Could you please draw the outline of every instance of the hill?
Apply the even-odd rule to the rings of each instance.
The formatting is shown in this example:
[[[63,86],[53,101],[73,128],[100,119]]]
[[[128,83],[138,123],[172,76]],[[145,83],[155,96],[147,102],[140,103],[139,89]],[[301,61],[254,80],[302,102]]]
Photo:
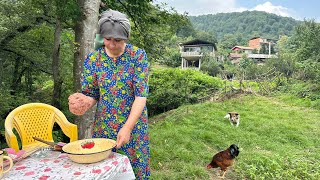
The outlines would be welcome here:
[[[278,97],[246,96],[242,96],[237,98],[228,100],[223,102],[209,102],[192,105],[182,106],[177,109],[173,110],[150,119],[151,125],[150,131],[151,147],[151,167],[153,179],[218,179],[216,175],[217,169],[206,170],[206,165],[210,162],[213,155],[234,143],[238,145],[240,149],[240,153],[234,165],[228,171],[225,179],[306,179],[315,180],[320,178],[320,172],[318,168],[320,165],[319,141],[320,137],[320,120],[319,122],[320,111],[315,109],[305,107],[300,104],[301,99],[295,99],[291,98],[286,100]],[[229,122],[223,118],[228,111],[238,111],[241,115],[240,127],[231,126]]]
[[[237,35],[242,38],[246,41],[251,38],[255,36],[260,36],[266,38],[278,39],[282,35],[290,35],[293,31],[296,26],[301,22],[289,17],[284,17],[269,13],[258,11],[243,11],[245,12],[222,13],[212,15],[188,16],[191,22],[195,29],[207,32],[215,32],[218,42],[222,39],[224,35],[229,34]]]

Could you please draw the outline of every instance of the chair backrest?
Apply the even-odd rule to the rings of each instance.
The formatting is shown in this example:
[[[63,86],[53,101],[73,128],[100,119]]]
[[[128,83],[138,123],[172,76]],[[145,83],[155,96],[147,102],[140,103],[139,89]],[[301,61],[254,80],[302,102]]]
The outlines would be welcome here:
[[[33,147],[45,146],[45,144],[35,141],[32,137],[37,137],[49,141],[53,141],[52,132],[53,127],[56,122],[61,128],[64,134],[70,138],[70,142],[77,140],[78,138],[77,126],[69,122],[63,113],[58,109],[50,105],[41,103],[29,103],[18,107],[11,112],[7,117],[5,121],[5,134],[7,143],[9,147],[19,150],[17,138],[13,132],[15,128],[20,137],[22,146],[22,149],[27,149]]]

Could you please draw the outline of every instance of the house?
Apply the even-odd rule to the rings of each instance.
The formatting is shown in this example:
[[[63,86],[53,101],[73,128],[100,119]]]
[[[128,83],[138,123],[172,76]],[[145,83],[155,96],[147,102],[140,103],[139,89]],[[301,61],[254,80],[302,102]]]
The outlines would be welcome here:
[[[229,59],[234,63],[239,63],[241,58],[245,56],[245,57],[256,60],[258,62],[262,62],[266,59],[272,58],[275,57],[274,46],[276,44],[276,40],[257,37],[252,37],[248,42],[248,46],[235,46],[231,49],[232,51],[233,52],[229,54]]]
[[[254,49],[255,49],[255,48],[243,46],[234,46],[232,49],[233,52],[237,52],[239,55],[241,53],[252,54]]]
[[[265,51],[260,54],[268,54],[270,55],[275,53],[273,52],[271,52],[273,48],[273,47],[276,43],[277,41],[273,39],[269,39],[258,37],[254,37],[250,39],[248,43],[249,47],[256,49],[259,51],[262,51],[260,50],[265,49]]]
[[[182,61],[181,63],[181,67],[182,69],[189,68],[194,68],[198,70],[200,70],[201,64],[201,59],[205,53],[207,53],[211,56],[215,56],[215,53],[217,50],[215,43],[197,39],[182,43],[179,44]]]

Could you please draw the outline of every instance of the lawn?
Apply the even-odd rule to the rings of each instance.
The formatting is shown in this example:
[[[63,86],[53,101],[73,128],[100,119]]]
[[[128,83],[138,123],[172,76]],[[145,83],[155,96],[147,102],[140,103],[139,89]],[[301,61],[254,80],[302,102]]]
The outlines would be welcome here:
[[[226,179],[320,179],[320,123],[319,119],[320,115],[320,111],[315,109],[301,106],[289,101],[282,101],[276,98],[251,96],[244,96],[222,102],[209,102],[193,105],[187,105],[158,116],[150,118],[151,152],[151,167],[152,179],[217,179],[216,173],[217,169],[206,170],[205,166],[210,162],[213,155],[218,152],[225,149],[234,143],[238,145],[241,151],[234,164],[228,171],[226,175]],[[223,118],[228,111],[238,111],[241,115],[240,127],[231,126],[229,122]]]

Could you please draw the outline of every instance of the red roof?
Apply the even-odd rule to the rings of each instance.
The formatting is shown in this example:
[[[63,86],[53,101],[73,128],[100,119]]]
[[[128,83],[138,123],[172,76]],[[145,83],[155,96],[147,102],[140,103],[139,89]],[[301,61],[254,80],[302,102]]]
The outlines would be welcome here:
[[[241,46],[235,46],[231,49],[233,50],[237,50],[241,49],[248,50],[253,50],[255,49],[251,47]]]

